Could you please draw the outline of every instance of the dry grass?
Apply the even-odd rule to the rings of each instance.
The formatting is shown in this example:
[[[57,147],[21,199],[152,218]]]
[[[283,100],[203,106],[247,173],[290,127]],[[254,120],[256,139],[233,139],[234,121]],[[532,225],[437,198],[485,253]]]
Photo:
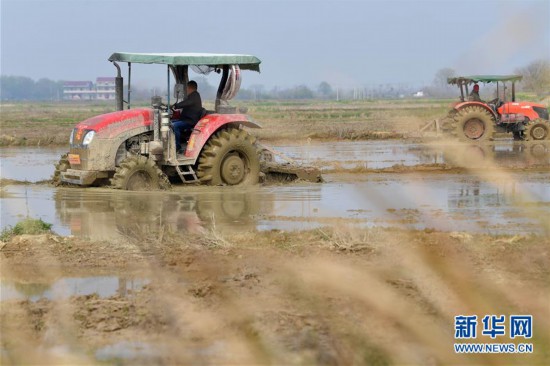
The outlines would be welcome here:
[[[344,140],[360,140],[398,138],[416,129],[425,122],[445,115],[450,101],[395,100],[397,101],[358,101],[336,102],[332,101],[264,102],[236,102],[236,104],[247,107],[251,116],[262,125],[262,129],[251,131],[264,140],[295,140],[311,138],[322,140],[346,139]],[[65,102],[36,104],[23,103],[1,104],[0,146],[25,146],[66,145],[71,130],[76,123],[96,115],[114,111],[114,106],[110,103]],[[207,102],[206,108],[212,108]]]

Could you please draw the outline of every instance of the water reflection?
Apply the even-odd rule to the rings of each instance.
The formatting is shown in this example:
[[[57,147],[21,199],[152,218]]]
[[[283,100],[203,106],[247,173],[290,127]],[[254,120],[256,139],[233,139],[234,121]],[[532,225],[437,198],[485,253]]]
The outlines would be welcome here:
[[[113,239],[113,235],[142,235],[168,229],[175,232],[183,232],[198,233],[213,225],[223,230],[254,230],[256,224],[255,217],[258,213],[261,201],[265,211],[269,205],[269,200],[259,200],[254,188],[247,191],[212,188],[208,190],[201,189],[197,191],[172,193],[156,192],[135,192],[77,189],[59,189],[54,193],[55,209],[62,223],[69,226],[72,234],[99,240]]]
[[[512,142],[496,142],[484,144],[460,144],[448,145],[442,149],[445,162],[448,164],[466,168],[515,168],[548,167],[550,164],[550,142],[519,142],[516,141]],[[433,149],[439,149],[438,146]]]
[[[171,192],[130,192],[99,188],[56,188],[44,186],[30,186],[12,185],[4,187],[5,195],[1,200],[1,228],[14,224],[25,217],[39,218],[54,225],[53,230],[62,235],[71,234],[97,240],[114,240],[128,236],[141,237],[164,230],[199,233],[213,228],[221,232],[236,232],[273,229],[294,230],[345,223],[372,226],[399,226],[411,228],[433,228],[439,230],[458,230],[487,231],[477,221],[482,220],[499,227],[497,233],[530,233],[540,220],[550,214],[550,175],[545,172],[520,172],[491,176],[484,172],[481,176],[474,174],[354,174],[351,181],[339,181],[341,175],[326,176],[328,183],[282,185],[236,189],[229,187],[200,187],[194,186],[176,187]],[[534,225],[517,225],[528,221]]]
[[[31,283],[5,280],[5,279],[0,280],[0,301],[13,300],[22,300],[37,301],[44,298],[50,300],[65,299],[72,296],[79,296],[95,294],[101,297],[110,297],[116,295],[123,297],[128,296],[131,291],[136,291],[140,289],[149,282],[149,280],[114,276],[96,276],[94,277],[69,277],[59,279],[50,283]]]

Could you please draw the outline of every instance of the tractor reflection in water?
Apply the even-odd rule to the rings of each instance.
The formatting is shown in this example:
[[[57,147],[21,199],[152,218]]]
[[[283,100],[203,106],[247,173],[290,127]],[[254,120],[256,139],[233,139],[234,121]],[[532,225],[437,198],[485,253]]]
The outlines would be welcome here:
[[[141,193],[125,192],[113,193],[108,191],[65,189],[58,189],[54,195],[57,214],[62,223],[69,226],[73,235],[89,238],[93,240],[111,240],[115,238],[131,238],[139,239],[152,234],[157,234],[163,230],[180,233],[199,233],[213,229],[223,232],[235,232],[256,229],[256,216],[262,212],[269,212],[269,206],[273,201],[265,198],[260,201],[253,191],[234,191],[226,189],[213,189],[190,193],[169,193],[155,192]]]

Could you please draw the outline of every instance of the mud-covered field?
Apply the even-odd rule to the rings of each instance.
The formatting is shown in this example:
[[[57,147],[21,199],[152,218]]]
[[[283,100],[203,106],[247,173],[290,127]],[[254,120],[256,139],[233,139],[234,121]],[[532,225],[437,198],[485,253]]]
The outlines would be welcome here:
[[[45,105],[37,115],[24,113],[21,104],[2,109],[0,192],[2,240],[0,244],[0,358],[2,364],[375,364],[550,364],[550,147],[549,143],[517,142],[502,138],[483,145],[466,145],[439,139],[404,138],[403,133],[445,113],[446,102],[405,102],[340,104],[258,103],[248,110],[266,128],[257,134],[273,148],[300,163],[311,164],[322,170],[325,182],[266,183],[251,187],[215,187],[174,185],[171,191],[123,192],[107,188],[55,187],[48,182],[74,122],[102,112],[102,105]],[[533,343],[533,354],[456,354],[455,315],[478,315],[480,333],[482,317],[489,315],[533,315],[532,339],[479,336],[474,343]],[[39,234],[18,234],[12,229],[29,217],[53,225]],[[44,125],[42,133],[33,127]],[[288,131],[298,124],[298,132]]]

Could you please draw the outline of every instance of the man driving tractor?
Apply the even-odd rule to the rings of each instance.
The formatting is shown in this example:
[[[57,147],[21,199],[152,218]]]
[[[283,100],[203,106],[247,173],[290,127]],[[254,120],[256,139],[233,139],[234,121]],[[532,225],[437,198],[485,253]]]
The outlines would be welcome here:
[[[201,118],[203,110],[201,98],[197,90],[198,87],[195,81],[192,80],[187,83],[187,98],[180,102],[176,103],[172,106],[172,110],[180,109],[180,114],[178,120],[173,121],[172,125],[175,136],[176,150],[179,154],[184,152],[181,146],[181,136],[183,131],[192,129]]]
[[[477,84],[476,83],[473,87],[473,89],[469,96],[469,101],[472,101],[483,102],[480,97],[479,94],[479,85]]]

